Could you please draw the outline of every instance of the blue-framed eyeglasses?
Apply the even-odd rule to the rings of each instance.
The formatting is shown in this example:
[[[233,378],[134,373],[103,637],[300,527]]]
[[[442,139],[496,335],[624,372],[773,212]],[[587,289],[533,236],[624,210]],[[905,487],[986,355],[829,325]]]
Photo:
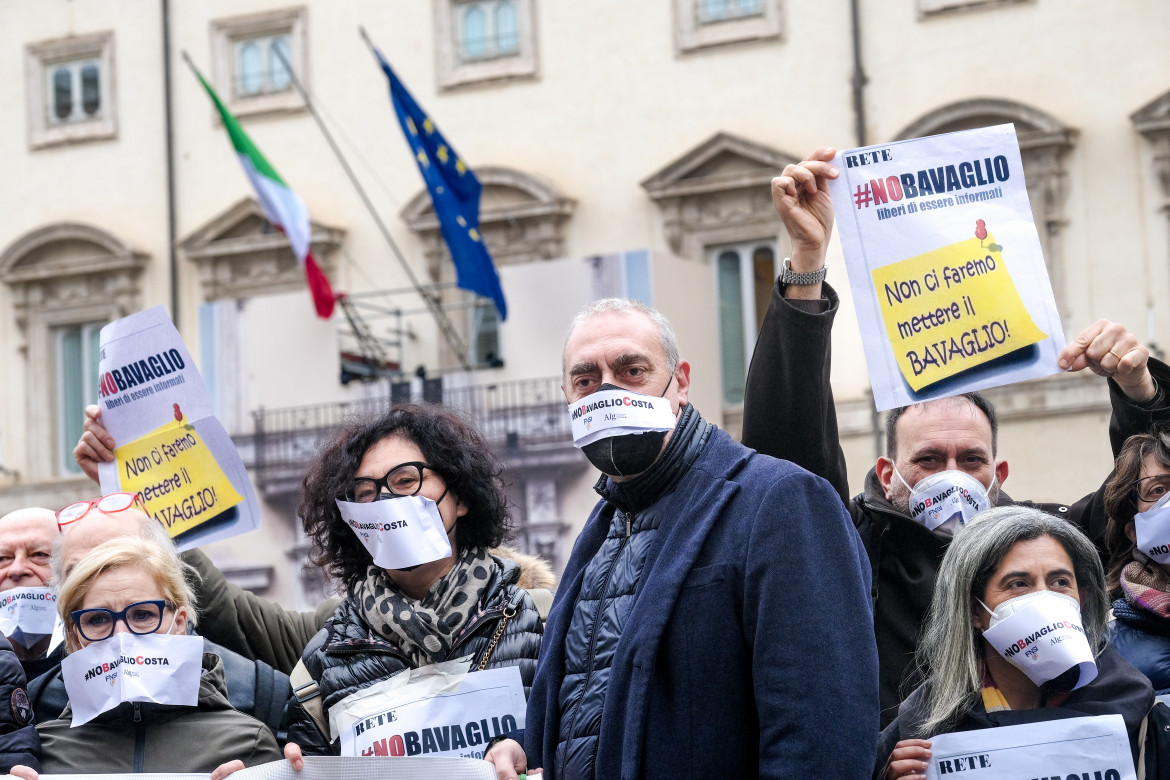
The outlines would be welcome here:
[[[142,635],[156,632],[161,625],[164,609],[175,607],[171,602],[163,600],[148,600],[131,604],[119,611],[102,608],[85,609],[73,611],[71,617],[82,637],[91,642],[106,640],[114,634],[117,622],[122,621],[131,633]]]

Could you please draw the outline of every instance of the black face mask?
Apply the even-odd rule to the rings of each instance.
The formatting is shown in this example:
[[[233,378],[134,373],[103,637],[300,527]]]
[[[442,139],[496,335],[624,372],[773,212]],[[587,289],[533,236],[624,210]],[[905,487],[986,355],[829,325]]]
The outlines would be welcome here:
[[[627,434],[602,438],[580,448],[593,466],[608,476],[633,476],[646,471],[655,461],[661,452],[668,431],[653,431],[636,434]],[[597,391],[626,389],[606,382],[599,387]],[[660,397],[664,396],[674,376],[672,376]]]

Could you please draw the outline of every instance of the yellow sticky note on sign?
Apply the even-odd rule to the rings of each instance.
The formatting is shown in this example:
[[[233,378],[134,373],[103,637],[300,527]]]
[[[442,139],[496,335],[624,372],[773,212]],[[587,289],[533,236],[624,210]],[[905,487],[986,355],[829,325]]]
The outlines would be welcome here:
[[[210,450],[190,424],[179,421],[167,424],[139,439],[117,448],[115,452],[123,491],[142,493],[149,513],[163,524],[172,538],[197,527],[242,502],[243,498],[232,486],[226,475],[216,462]]]
[[[1003,261],[1001,249],[989,234],[985,239],[971,238],[876,269],[872,273],[882,317],[897,363],[906,382],[915,391],[1045,339],[1047,335],[1036,326],[1019,295]]]

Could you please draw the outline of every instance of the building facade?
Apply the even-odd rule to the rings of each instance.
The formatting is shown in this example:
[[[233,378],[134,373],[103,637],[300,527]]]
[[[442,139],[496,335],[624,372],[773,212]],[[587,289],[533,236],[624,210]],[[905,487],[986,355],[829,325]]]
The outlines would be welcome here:
[[[470,413],[508,464],[519,543],[562,564],[595,498],[596,473],[571,445],[559,379],[561,339],[572,313],[598,296],[633,295],[654,304],[674,322],[694,380],[692,399],[704,415],[737,435],[751,347],[788,242],[771,204],[768,180],[808,152],[1009,122],[1018,130],[1034,215],[1068,337],[1101,316],[1125,323],[1157,352],[1170,338],[1170,8],[1157,0],[899,0],[880,4],[797,0],[660,0],[572,3],[549,0],[324,1],[0,0],[0,96],[11,120],[0,127],[0,154],[7,177],[0,231],[0,511],[31,505],[57,507],[94,491],[71,462],[84,404],[96,398],[97,333],[106,321],[164,303],[196,356],[222,419],[249,464],[265,516],[263,529],[208,550],[236,581],[290,605],[310,605],[322,591],[296,520],[299,481],[321,438],[348,415],[407,398],[445,400]],[[1105,384],[1092,376],[1059,376],[991,392],[1004,418],[999,448],[1014,466],[1008,492],[1040,500],[1069,500],[1104,478],[1110,468]],[[494,255],[509,304],[507,321],[459,289],[432,210],[360,25],[484,183],[481,232]],[[302,274],[285,240],[263,218],[211,105],[185,64],[184,53],[199,67],[312,215],[312,251],[350,304],[327,322],[314,316]],[[833,379],[852,484],[859,488],[881,438],[837,242],[830,250],[830,279],[844,300],[835,331]],[[332,152],[310,109],[316,110],[367,194],[375,219]],[[458,337],[449,340],[430,312],[438,307]],[[420,279],[435,308],[413,289],[403,263]]]

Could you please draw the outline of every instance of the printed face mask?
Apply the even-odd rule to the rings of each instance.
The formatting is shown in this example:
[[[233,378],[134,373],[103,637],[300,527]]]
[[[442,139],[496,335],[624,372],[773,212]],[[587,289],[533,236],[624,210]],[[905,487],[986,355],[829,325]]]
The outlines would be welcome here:
[[[197,636],[154,634],[137,635],[122,631],[105,640],[95,642],[65,657],[62,663],[62,671],[73,714],[72,727],[77,727],[124,702],[152,702],[163,704],[194,706],[198,703],[199,686],[202,669],[203,639]]]
[[[56,596],[48,587],[18,587],[0,593],[0,631],[11,641],[25,648],[29,648],[53,633],[57,619]]]
[[[384,569],[395,570],[408,569],[450,556],[452,548],[436,502],[429,498],[416,495],[364,503],[347,502],[340,499],[336,502],[342,517],[371,555],[374,564]]]
[[[1135,515],[1136,543],[1137,549],[1156,562],[1162,564],[1170,564],[1170,492],[1148,510]]]
[[[602,473],[611,476],[624,476],[640,474],[651,466],[661,452],[666,435],[675,427],[676,417],[668,400],[623,389],[605,382],[595,392],[569,406],[575,444]],[[663,397],[670,384],[672,376],[663,392]]]
[[[1091,682],[1097,675],[1097,667],[1083,627],[1079,602],[1067,595],[1045,590],[1033,592],[1004,601],[993,611],[980,601],[991,616],[989,627],[983,633],[984,638],[1003,658],[1026,674],[1039,687],[1060,677],[1065,690],[1074,690]]]
[[[967,473],[956,470],[943,471],[926,477],[912,487],[906,482],[895,466],[894,473],[910,492],[909,513],[912,519],[940,536],[951,537],[961,527],[965,525],[978,513],[988,508],[990,503],[987,489],[976,479]]]

